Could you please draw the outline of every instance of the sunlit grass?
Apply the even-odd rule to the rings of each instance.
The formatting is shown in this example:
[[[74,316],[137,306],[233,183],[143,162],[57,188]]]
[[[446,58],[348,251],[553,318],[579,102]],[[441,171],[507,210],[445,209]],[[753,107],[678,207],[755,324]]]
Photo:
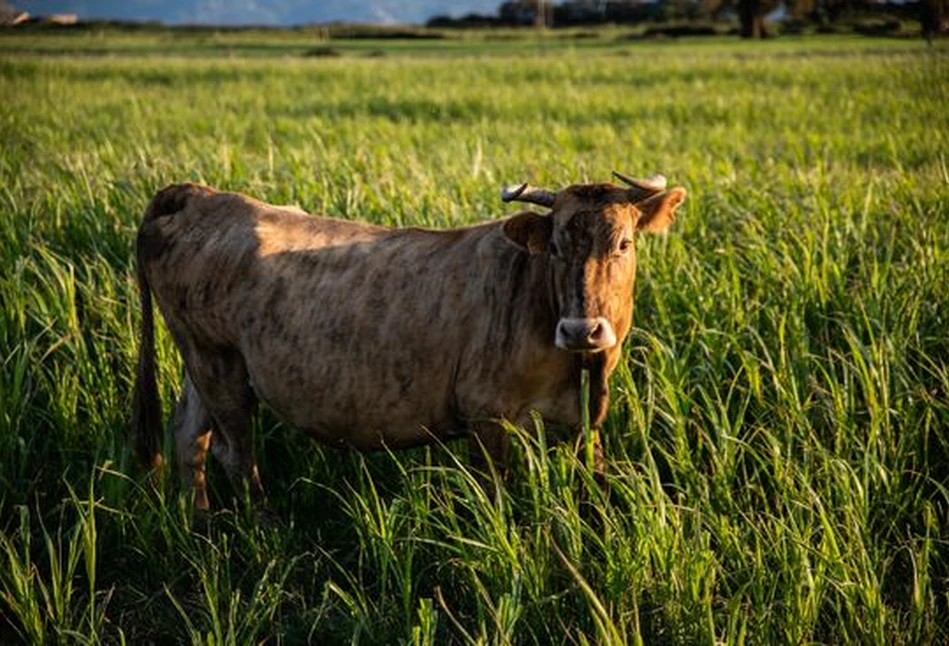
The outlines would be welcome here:
[[[16,57],[0,59],[0,630],[0,642],[383,643],[939,643],[949,639],[949,178],[949,63],[945,49],[912,42],[786,41],[757,47],[729,42],[648,44],[515,56],[239,59]],[[486,488],[470,470],[464,445],[359,457],[322,447],[264,413],[256,426],[261,467],[274,518],[258,519],[212,463],[212,517],[195,516],[173,481],[138,480],[125,445],[139,310],[131,254],[135,227],[151,194],[167,182],[192,179],[333,215],[396,225],[452,226],[499,217],[510,210],[497,199],[500,185],[523,180],[553,186],[607,179],[613,167],[635,174],[661,171],[691,194],[669,234],[639,242],[635,328],[612,384],[612,406],[602,433],[608,461],[605,486],[594,477],[584,451],[552,442],[541,427],[513,430],[516,456],[509,479]],[[180,379],[180,361],[167,333],[159,333],[160,384],[167,413]]]

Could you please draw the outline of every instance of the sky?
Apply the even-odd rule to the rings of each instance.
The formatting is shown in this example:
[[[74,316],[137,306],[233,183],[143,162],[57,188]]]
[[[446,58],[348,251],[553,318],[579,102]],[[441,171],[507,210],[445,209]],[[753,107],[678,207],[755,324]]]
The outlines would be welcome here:
[[[494,14],[501,0],[343,0],[12,0],[11,5],[35,15],[47,15],[53,13],[75,13],[81,19],[157,20],[170,24],[191,24],[196,23],[230,25],[250,24],[287,26],[315,22],[346,21],[386,24],[401,23],[421,24],[434,15],[450,15],[456,17],[472,12]]]

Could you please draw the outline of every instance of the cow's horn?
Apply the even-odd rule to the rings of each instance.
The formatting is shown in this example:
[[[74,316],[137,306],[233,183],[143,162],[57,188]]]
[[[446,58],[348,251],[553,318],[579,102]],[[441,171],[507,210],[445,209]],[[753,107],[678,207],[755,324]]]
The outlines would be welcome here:
[[[514,185],[503,188],[501,194],[502,200],[506,202],[515,201],[519,201],[533,203],[547,207],[553,206],[557,195],[551,191],[531,186],[526,183],[518,185]]]
[[[663,175],[657,174],[645,179],[641,179],[633,178],[614,170],[613,175],[617,178],[631,187],[639,190],[641,195],[636,196],[644,198],[666,190],[667,185],[667,180]]]

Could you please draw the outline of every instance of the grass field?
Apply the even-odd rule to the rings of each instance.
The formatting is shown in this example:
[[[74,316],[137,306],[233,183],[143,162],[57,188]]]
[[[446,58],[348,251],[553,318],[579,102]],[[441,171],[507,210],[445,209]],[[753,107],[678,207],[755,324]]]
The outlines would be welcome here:
[[[949,47],[912,41],[782,39],[758,45],[728,41],[641,43],[613,40],[589,46],[468,42],[450,55],[404,44],[381,56],[362,55],[380,45],[338,43],[342,58],[303,58],[306,45],[247,40],[227,56],[195,39],[182,50],[110,35],[88,52],[80,37],[4,36],[0,36],[0,631],[1,643],[280,643],[441,644],[946,643],[949,628]],[[137,223],[153,191],[174,180],[197,180],[318,212],[382,223],[451,226],[496,218],[512,211],[497,198],[502,184],[525,180],[552,186],[607,179],[614,168],[633,174],[663,173],[691,194],[669,235],[640,240],[635,328],[612,384],[612,405],[604,430],[609,488],[598,486],[571,446],[550,447],[541,428],[514,430],[517,457],[507,481],[485,494],[469,470],[465,444],[366,457],[324,448],[265,413],[257,423],[257,449],[275,520],[258,520],[212,464],[212,518],[196,519],[172,478],[156,486],[137,473],[126,446],[139,313],[131,250]],[[171,410],[182,367],[168,335],[159,335],[160,380],[165,411]]]

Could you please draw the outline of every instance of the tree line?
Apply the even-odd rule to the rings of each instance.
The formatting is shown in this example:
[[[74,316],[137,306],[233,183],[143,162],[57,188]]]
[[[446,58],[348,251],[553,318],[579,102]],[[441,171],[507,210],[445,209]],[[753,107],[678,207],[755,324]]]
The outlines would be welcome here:
[[[825,27],[856,18],[875,18],[894,20],[919,20],[922,34],[928,38],[949,32],[949,0],[913,0],[905,2],[866,0],[660,0],[653,2],[638,0],[570,0],[558,3],[547,0],[509,0],[500,4],[494,15],[469,14],[460,18],[437,16],[427,22],[430,27],[558,27],[671,22],[712,22],[737,19],[739,35],[745,38],[764,38],[771,35],[766,19],[773,11],[782,10],[785,18],[795,24],[809,23]]]

